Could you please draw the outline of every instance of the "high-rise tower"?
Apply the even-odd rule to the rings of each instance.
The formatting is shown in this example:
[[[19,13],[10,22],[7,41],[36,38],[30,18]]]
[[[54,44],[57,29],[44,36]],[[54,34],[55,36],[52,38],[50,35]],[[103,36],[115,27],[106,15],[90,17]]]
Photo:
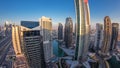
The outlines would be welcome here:
[[[104,40],[102,48],[102,53],[103,55],[107,55],[109,53],[111,40],[112,30],[112,26],[111,21],[109,17],[110,16],[106,16],[104,19]]]
[[[73,34],[73,24],[72,19],[73,18],[69,17],[67,18],[66,19],[65,27],[64,34],[64,39],[66,47],[68,48],[72,46],[72,42]]]
[[[118,34],[119,30],[118,32],[119,28],[119,24],[117,23],[112,23],[112,36],[111,40],[110,51],[116,48],[117,42]]]
[[[40,20],[39,23],[40,21],[41,33],[43,37],[43,45],[45,57],[46,62],[49,62],[49,60],[52,56],[53,58],[53,50],[51,42],[52,40],[52,20],[53,19],[49,18],[43,16]]]
[[[86,0],[75,0],[76,14],[76,19],[77,27],[77,31],[75,32],[77,32],[76,36],[77,34],[76,41],[76,47],[75,56],[75,60],[83,60],[83,61],[87,59],[87,55],[89,43],[89,39],[90,29],[90,14],[89,10],[88,1]]]
[[[63,40],[63,26],[60,22],[59,24],[58,29],[58,40]]]
[[[103,25],[99,23],[98,24],[97,22],[96,27],[95,40],[94,46],[96,47],[94,48],[97,53],[98,53],[98,52],[101,48],[103,40]]]

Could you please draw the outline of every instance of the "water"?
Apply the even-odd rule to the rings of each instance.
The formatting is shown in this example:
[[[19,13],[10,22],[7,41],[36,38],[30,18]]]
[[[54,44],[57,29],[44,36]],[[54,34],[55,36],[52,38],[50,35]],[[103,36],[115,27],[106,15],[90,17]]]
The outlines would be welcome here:
[[[117,61],[116,57],[114,55],[112,58],[108,60],[108,62],[110,66],[110,68],[120,68],[120,61]]]
[[[58,57],[62,57],[64,55],[63,51],[59,48],[60,42],[59,44],[57,40],[53,40],[52,42],[53,50],[53,54]]]
[[[52,42],[53,50],[53,54],[56,56],[58,56],[58,44],[57,40],[53,40]]]

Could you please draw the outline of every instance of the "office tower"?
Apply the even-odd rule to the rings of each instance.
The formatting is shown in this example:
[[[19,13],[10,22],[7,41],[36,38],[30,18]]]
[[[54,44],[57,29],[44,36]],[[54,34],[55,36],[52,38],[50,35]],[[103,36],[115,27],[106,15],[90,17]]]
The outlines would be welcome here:
[[[84,61],[87,60],[87,55],[89,43],[89,39],[90,29],[90,14],[89,10],[88,1],[86,0],[87,1],[81,0],[75,0],[76,13],[76,17],[77,29],[76,34],[77,32],[76,36],[77,34],[76,41],[76,47],[75,56],[75,60],[80,60]]]
[[[22,55],[21,45],[20,36],[20,26],[14,25],[12,27],[12,40],[14,49],[16,56]]]
[[[45,61],[48,62],[49,62],[49,60],[52,56],[53,58],[53,50],[51,42],[52,40],[52,36],[51,38],[52,34],[52,20],[53,19],[49,18],[43,16],[40,20],[41,33],[43,37],[43,45],[45,57]]]
[[[102,54],[105,55],[109,54],[110,46],[111,40],[112,30],[112,26],[111,21],[109,17],[110,16],[106,16],[104,19],[104,40],[102,48]]]
[[[35,21],[21,21],[21,26],[23,26],[31,29],[35,27],[39,26],[39,22]]]
[[[40,34],[40,30],[32,30],[30,31],[24,31],[23,33],[24,47],[23,45],[24,49],[24,53],[26,58],[28,62],[29,67],[32,68],[45,68],[44,58],[43,43],[43,38]]]
[[[96,27],[95,40],[94,46],[95,48],[96,53],[98,53],[98,52],[101,48],[103,40],[103,25],[99,23],[98,24],[97,22]]]
[[[58,29],[58,40],[63,40],[63,26],[60,22],[59,24]]]
[[[117,41],[119,29],[119,24],[117,23],[112,23],[112,35],[111,40],[110,51],[113,51],[111,50],[116,49]]]
[[[66,20],[64,32],[64,36],[65,46],[68,48],[74,46],[72,44],[73,32],[73,25],[72,18],[71,17],[67,17]]]
[[[10,32],[11,34],[12,30],[11,32],[12,28],[12,24],[10,24],[7,20],[4,25],[4,30],[5,36],[8,36]]]

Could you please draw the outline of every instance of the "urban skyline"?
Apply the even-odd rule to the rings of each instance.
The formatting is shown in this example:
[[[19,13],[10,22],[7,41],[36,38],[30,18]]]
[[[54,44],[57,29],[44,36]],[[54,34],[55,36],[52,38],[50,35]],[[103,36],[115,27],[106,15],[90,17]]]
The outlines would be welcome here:
[[[69,7],[73,8],[72,5],[73,3],[74,7],[75,15],[74,13],[75,18],[72,16],[65,16],[64,12],[61,13],[59,10],[70,9],[61,4],[60,7],[65,7],[62,9],[57,6],[59,1],[51,0],[53,1],[41,1],[43,6],[39,5],[39,1],[35,1],[31,0],[27,1],[27,0],[21,3],[22,0],[20,1],[16,1],[12,0],[6,2],[10,2],[5,7],[4,5],[5,8],[9,5],[13,7],[14,8],[5,9],[5,11],[6,10],[13,9],[7,14],[8,18],[11,11],[15,10],[16,12],[12,12],[19,15],[24,15],[22,16],[25,20],[21,19],[19,24],[17,24],[11,21],[6,20],[3,25],[4,26],[0,25],[0,67],[3,68],[55,68],[119,68],[120,66],[120,31],[119,22],[116,22],[113,17],[112,12],[116,11],[118,10],[111,10],[111,12],[110,11],[118,2],[113,6],[108,6],[113,3],[112,0],[106,1],[102,2],[98,1],[96,1],[100,3],[95,3],[97,8],[97,12],[100,8],[99,14],[94,13],[95,17],[96,23],[93,23],[91,17],[92,14],[91,11],[96,11],[95,7],[93,10],[91,3],[91,2],[95,0],[74,0],[70,6]],[[55,18],[47,15],[49,12],[53,17],[58,11],[60,16],[64,17],[64,22],[59,21],[56,26],[53,20],[55,20]],[[37,20],[33,20],[33,19],[26,20],[26,18],[24,18],[25,17],[29,15],[29,19],[30,18],[34,17],[30,15],[34,14],[34,12],[38,14],[39,17],[39,13],[37,13],[41,7],[42,7],[41,11],[43,15]],[[18,6],[19,6],[19,8],[23,7],[23,9],[18,9],[23,11],[25,12],[17,13],[17,12]],[[101,18],[103,22],[100,22],[100,19],[96,19],[99,18],[103,15],[103,17]],[[51,14],[51,12],[54,8],[56,13],[52,12],[54,14]],[[101,11],[102,9],[107,10],[107,13]],[[69,11],[68,15],[71,15],[72,11]],[[114,15],[119,17],[119,13],[115,13],[118,15]],[[61,19],[57,15],[56,19]],[[104,3],[109,3],[107,4],[104,7]],[[36,6],[40,6],[40,8],[37,8]],[[32,9],[31,11],[31,7],[32,7],[36,7]],[[65,0],[63,3],[68,1]],[[4,0],[2,4],[3,6],[4,2]],[[49,7],[49,4],[53,4],[51,5]],[[1,12],[0,10],[1,14],[4,10],[3,10]],[[13,6],[15,5],[19,5],[17,6]],[[38,11],[34,9],[38,9]],[[16,18],[13,19],[16,20]],[[13,3],[15,4],[10,4]],[[28,12],[25,11],[27,10]],[[23,13],[26,12],[25,14]]]

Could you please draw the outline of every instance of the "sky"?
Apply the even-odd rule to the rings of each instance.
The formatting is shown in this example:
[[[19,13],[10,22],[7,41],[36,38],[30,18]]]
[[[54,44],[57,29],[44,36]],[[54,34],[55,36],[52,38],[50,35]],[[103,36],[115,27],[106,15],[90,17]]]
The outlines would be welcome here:
[[[53,25],[57,25],[59,22],[64,24],[65,22],[66,17],[72,17],[74,24],[75,22],[75,9],[74,0],[0,0],[0,25],[3,25],[5,21],[8,21],[12,23],[19,24],[21,20],[30,21],[39,21],[39,19],[43,16],[49,17],[52,18]],[[101,23],[105,22],[103,20],[105,16],[110,16],[112,22],[118,22],[119,24],[120,20],[120,6],[119,8],[120,4],[119,5],[120,1],[120,0],[89,0],[90,13],[91,17],[91,24],[94,25],[96,23]]]

